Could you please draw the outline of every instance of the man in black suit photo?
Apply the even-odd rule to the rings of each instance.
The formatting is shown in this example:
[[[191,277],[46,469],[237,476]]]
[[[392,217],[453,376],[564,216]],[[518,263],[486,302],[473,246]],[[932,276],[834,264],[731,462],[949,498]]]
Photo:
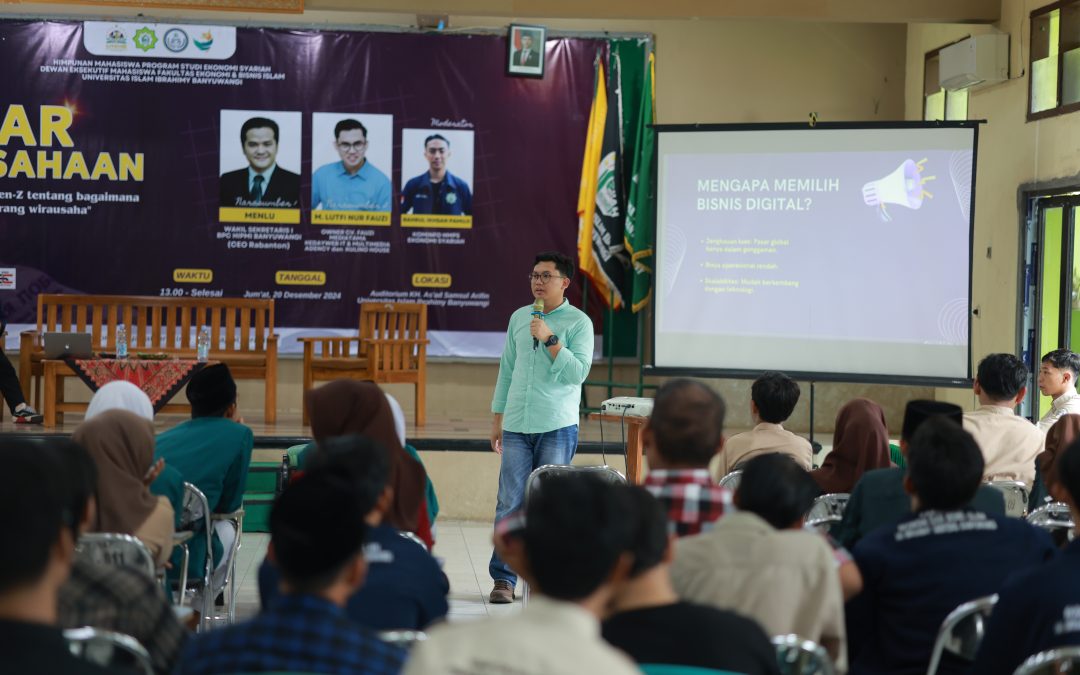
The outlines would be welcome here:
[[[275,164],[279,146],[279,126],[273,119],[254,117],[245,121],[241,128],[240,137],[244,154],[248,161],[247,167],[222,174],[220,178],[220,205],[224,207],[255,208],[299,208],[300,176]]]
[[[519,35],[520,43],[520,48],[514,51],[511,61],[512,66],[540,67],[540,53],[538,49],[534,47],[534,31],[522,30]]]

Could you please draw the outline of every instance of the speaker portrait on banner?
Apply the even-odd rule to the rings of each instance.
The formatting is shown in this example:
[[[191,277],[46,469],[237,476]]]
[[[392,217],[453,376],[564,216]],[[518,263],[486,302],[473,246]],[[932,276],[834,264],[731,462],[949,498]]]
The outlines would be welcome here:
[[[474,164],[474,134],[473,130],[433,128],[429,129],[404,129],[402,133],[401,175],[403,183],[401,191],[401,226],[406,227],[431,227],[468,229],[472,227],[472,206],[473,198],[471,187]]]
[[[300,204],[300,143],[302,116],[299,112],[229,110],[221,110],[219,205],[219,219],[223,222],[275,222],[298,225]]]
[[[311,224],[365,225],[390,226],[393,191],[389,176],[392,162],[393,115],[315,112],[312,117],[311,157],[313,170],[311,192]]]

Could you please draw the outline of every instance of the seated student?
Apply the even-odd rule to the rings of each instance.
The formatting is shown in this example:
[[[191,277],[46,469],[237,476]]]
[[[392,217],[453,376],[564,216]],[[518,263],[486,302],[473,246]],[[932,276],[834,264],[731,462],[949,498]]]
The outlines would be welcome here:
[[[864,473],[871,470],[890,467],[888,432],[883,409],[875,402],[862,398],[857,398],[844,405],[840,410],[836,419],[832,450],[825,457],[821,467],[810,473],[824,493],[850,493]]]
[[[710,532],[677,540],[671,578],[681,599],[732,610],[758,621],[769,635],[796,634],[822,644],[843,669],[845,636],[842,592],[834,554],[823,536],[802,530],[805,515],[820,491],[807,472],[788,456],[777,453],[755,457],[746,464],[733,500],[738,511],[719,520]]]
[[[731,508],[731,492],[716,485],[708,470],[709,463],[723,444],[724,402],[717,393],[702,383],[687,379],[677,379],[666,382],[657,392],[652,413],[643,431],[643,445],[649,468],[645,486],[662,504],[668,516],[668,533],[680,536],[697,534],[712,527],[713,522]]]
[[[888,468],[871,471],[863,475],[853,490],[843,513],[843,521],[831,532],[841,545],[850,548],[860,539],[879,527],[894,523],[911,512],[911,499],[904,489],[905,468]],[[963,411],[959,406],[950,403],[927,400],[912,400],[907,403],[902,424],[900,443],[901,452],[906,456],[909,442],[919,426],[932,416],[942,416],[951,420],[958,426],[962,423]],[[996,515],[1005,515],[1004,497],[1000,491],[989,486],[981,485],[971,503],[971,508]]]
[[[393,498],[391,486],[387,484],[390,468],[389,452],[371,439],[358,436],[345,436],[326,440],[315,451],[307,462],[308,470],[328,470],[351,481],[369,530],[363,552],[368,566],[366,584],[348,598],[346,613],[351,620],[373,630],[421,630],[445,617],[448,611],[449,581],[431,554],[422,547],[400,535],[399,531],[384,521],[384,516]],[[271,606],[281,596],[279,588],[280,574],[270,557],[260,566],[258,579],[261,603],[265,607]]]
[[[1042,357],[1037,382],[1041,394],[1053,398],[1051,407],[1038,423],[1038,428],[1045,433],[1065,414],[1080,414],[1080,397],[1077,393],[1076,386],[1077,379],[1080,374],[1080,356],[1068,349],[1058,349],[1047,353]]]
[[[42,424],[44,418],[26,402],[15,370],[4,352],[4,344],[6,337],[6,320],[3,308],[3,303],[0,303],[0,397],[6,402],[13,417],[15,423],[30,424]]]
[[[140,570],[125,566],[96,564],[81,556],[76,556],[69,577],[60,590],[58,604],[59,625],[64,628],[91,626],[130,635],[148,650],[155,672],[164,675],[172,671],[187,633],[180,623],[157,581]],[[71,512],[79,519],[78,534],[83,535],[96,520],[97,467],[88,452],[75,443],[55,443],[51,450],[61,468],[60,477],[71,502]]]
[[[73,433],[72,440],[86,449],[97,467],[97,489],[96,518],[90,530],[96,532],[108,532],[133,535],[147,545],[158,566],[163,567],[173,553],[174,510],[166,497],[152,495],[148,487],[150,473],[154,467],[154,432],[152,424],[132,413],[118,409],[110,410],[80,424]]]
[[[971,673],[981,675],[1010,675],[1027,657],[1051,648],[1080,645],[1080,540],[1073,540],[1062,553],[1046,564],[1013,574],[998,592],[999,597]],[[1080,520],[1080,443],[1073,443],[1061,455],[1057,468],[1058,483],[1063,500],[1067,503],[1074,523]]]
[[[398,673],[406,655],[399,649],[380,641],[375,633],[350,621],[345,612],[346,601],[364,583],[366,568],[363,546],[367,529],[363,507],[352,480],[324,470],[308,472],[286,488],[271,509],[269,554],[281,571],[284,596],[249,621],[201,634],[190,641],[182,656],[176,675],[204,675],[271,672],[330,673],[344,675]]]
[[[571,475],[546,478],[542,489],[532,494],[525,508],[524,527],[518,542],[502,536],[495,541],[501,557],[527,580],[535,592],[527,607],[519,614],[441,625],[428,632],[428,640],[414,645],[404,672],[410,675],[447,675],[459,673],[513,673],[517,675],[547,675],[555,673],[641,674],[632,662],[600,638],[600,618],[631,567],[627,550],[634,528],[626,517],[628,499],[625,490],[593,476]]]
[[[946,616],[960,604],[998,592],[1009,574],[1035,566],[1055,555],[1049,535],[1022,520],[987,514],[967,507],[978,487],[983,473],[983,456],[971,436],[951,420],[935,417],[924,422],[910,441],[905,487],[911,496],[914,513],[895,524],[883,527],[863,538],[852,552],[864,579],[864,591],[847,605],[852,664],[851,673],[898,674],[920,673],[925,671],[938,630]],[[945,658],[937,672],[942,675],[965,672],[967,667]]]
[[[976,411],[964,413],[963,426],[974,438],[984,457],[985,465],[983,480],[1011,480],[1022,481],[1031,489],[1035,476],[1035,459],[1044,449],[1045,436],[1037,427],[1015,413],[1015,407],[1025,398],[1028,370],[1021,360],[1010,354],[990,354],[979,363],[973,389],[981,405]]]
[[[626,487],[633,508],[626,515],[637,526],[631,548],[632,562],[627,583],[616,594],[609,608],[611,613],[601,626],[604,640],[628,654],[639,664],[671,664],[741,673],[745,675],[779,675],[775,651],[767,635],[754,621],[732,612],[680,600],[671,584],[670,569],[673,554],[672,541],[667,532],[667,520],[659,502],[646,491],[633,487]]]
[[[250,428],[244,425],[237,412],[237,387],[226,364],[207,366],[193,376],[185,390],[192,409],[192,418],[160,434],[156,441],[156,456],[177,469],[184,478],[205,494],[211,511],[218,513],[227,513],[240,509],[253,448],[253,434]],[[215,593],[223,587],[228,561],[226,556],[235,538],[235,529],[232,523],[222,521],[215,524],[212,556],[216,562],[213,582]],[[205,537],[195,537],[189,543],[189,569],[202,570],[205,564]],[[178,568],[179,558],[175,558],[173,568]]]
[[[1054,501],[1067,502],[1067,491],[1059,484],[1057,466],[1060,457],[1071,444],[1080,438],[1080,415],[1074,414],[1067,414],[1060,417],[1047,432],[1044,452],[1038,456],[1038,467],[1043,493],[1036,495],[1033,489],[1031,504],[1031,510],[1044,505],[1045,501],[1044,497],[1050,496]],[[1036,486],[1041,483],[1037,479]]]
[[[72,656],[57,624],[57,595],[69,574],[73,558],[77,528],[69,497],[57,477],[61,470],[58,462],[38,444],[24,441],[0,440],[0,452],[7,475],[18,478],[9,481],[0,492],[0,519],[5,525],[5,540],[9,542],[0,558],[0,668],[4,673],[21,674],[40,673],[72,675],[96,675],[115,672]]]
[[[351,434],[358,434],[374,439],[389,450],[391,463],[390,483],[394,491],[394,499],[386,515],[387,521],[399,530],[415,533],[430,548],[435,546],[425,497],[426,473],[421,463],[409,456],[399,441],[395,429],[392,410],[382,390],[373,381],[335,380],[305,394],[305,405],[309,412],[313,437],[317,443],[329,438]],[[298,466],[303,470],[312,445],[298,456]]]
[[[756,425],[751,431],[735,435],[728,439],[718,454],[717,476],[721,477],[740,467],[739,465],[758,455],[773,453],[782,453],[790,456],[807,471],[811,470],[813,451],[809,441],[784,429],[782,423],[790,417],[800,397],[800,390],[797,382],[780,372],[767,372],[754,381],[751,390],[750,410]]]

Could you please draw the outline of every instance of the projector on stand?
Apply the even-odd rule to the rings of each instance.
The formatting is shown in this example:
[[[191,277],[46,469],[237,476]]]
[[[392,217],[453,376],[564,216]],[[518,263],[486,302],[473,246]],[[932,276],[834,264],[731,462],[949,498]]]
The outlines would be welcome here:
[[[602,413],[610,415],[615,415],[635,417],[649,417],[653,409],[654,403],[653,399],[636,397],[616,397],[602,402],[600,409]]]

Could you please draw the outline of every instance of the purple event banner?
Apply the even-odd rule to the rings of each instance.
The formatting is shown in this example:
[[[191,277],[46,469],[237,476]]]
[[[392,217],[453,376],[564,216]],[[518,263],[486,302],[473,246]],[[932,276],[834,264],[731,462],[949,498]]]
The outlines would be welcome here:
[[[429,329],[452,338],[433,346],[432,354],[497,355],[510,312],[531,300],[526,275],[538,250],[576,251],[576,200],[597,55],[607,43],[591,39],[548,39],[543,80],[506,75],[507,44],[504,36],[380,33],[135,24],[0,21],[0,59],[10,74],[0,84],[0,300],[11,324],[34,323],[37,292],[275,298],[279,327],[339,329],[355,327],[362,301],[421,301],[429,305]],[[356,158],[356,135],[338,137],[334,127],[345,119],[363,122],[367,136],[365,187],[352,202],[342,196],[354,184],[334,169]],[[259,140],[242,125],[256,117],[276,124],[270,154],[241,142]],[[439,163],[455,178],[433,192],[423,178]],[[269,164],[275,168],[258,191],[251,178]],[[236,40],[230,56],[212,55],[228,40]],[[447,151],[442,161],[428,155],[429,144]],[[580,285],[574,283],[570,301],[580,304]]]

